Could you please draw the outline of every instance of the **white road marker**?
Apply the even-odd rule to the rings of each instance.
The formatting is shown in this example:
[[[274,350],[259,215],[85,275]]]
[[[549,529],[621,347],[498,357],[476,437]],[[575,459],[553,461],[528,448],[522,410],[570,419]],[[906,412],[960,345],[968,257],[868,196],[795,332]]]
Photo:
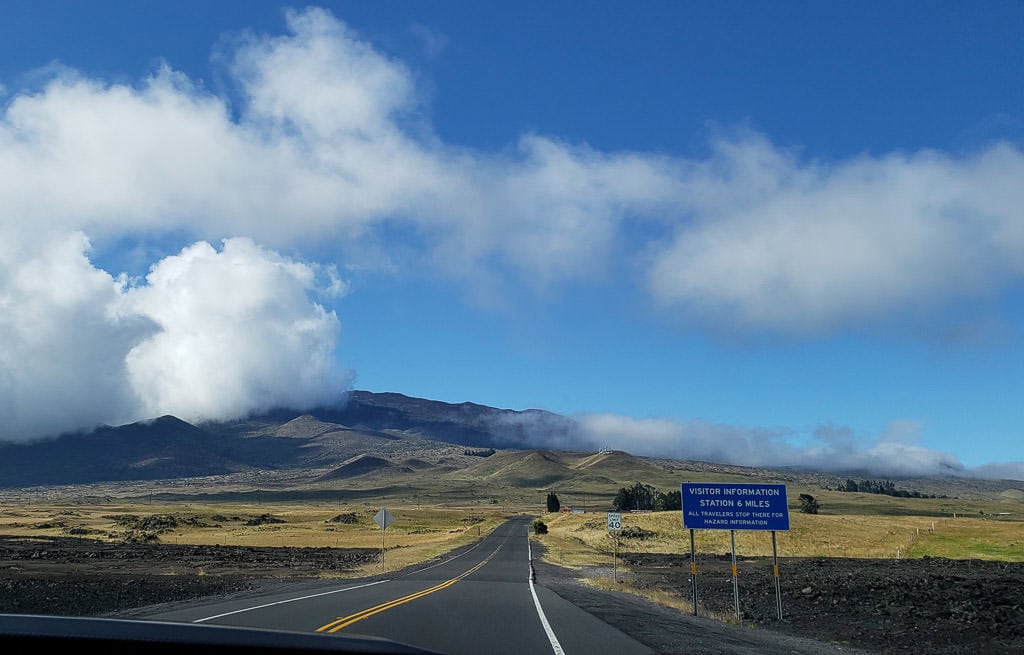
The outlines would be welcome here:
[[[475,549],[484,542],[485,539],[478,542],[470,548],[463,552],[450,558],[441,561],[434,564],[411,572],[407,575],[413,574],[428,570],[447,563],[459,558]]]
[[[533,579],[532,556],[532,546],[530,542],[528,533],[527,537],[528,541],[528,553],[530,565],[530,572],[528,576],[529,587],[540,619],[543,627],[549,640],[555,655],[564,655],[564,652],[545,615],[534,587]]]
[[[201,623],[223,617],[269,607],[318,597],[363,588],[387,582],[390,580],[380,580],[373,582],[304,596],[300,597],[292,598],[237,610],[203,618],[192,621],[194,623]]]

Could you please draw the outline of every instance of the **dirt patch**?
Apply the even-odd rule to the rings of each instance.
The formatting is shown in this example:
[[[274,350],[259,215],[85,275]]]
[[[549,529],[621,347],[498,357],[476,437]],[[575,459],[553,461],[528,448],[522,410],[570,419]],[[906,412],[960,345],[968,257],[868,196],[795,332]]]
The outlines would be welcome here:
[[[809,559],[789,558],[779,560],[784,618],[778,619],[771,558],[743,558],[737,563],[742,624],[876,652],[893,653],[1024,653],[1024,565],[1017,563],[951,560],[939,558],[880,560],[836,558]],[[691,596],[689,556],[624,553],[621,559],[629,569],[628,581],[639,588],[666,591],[687,599]],[[735,615],[730,555],[699,557],[698,562],[698,607],[701,614]]]
[[[38,613],[82,616],[97,615],[159,603],[251,590],[268,582],[285,579],[313,579],[348,572],[365,563],[377,561],[378,549],[334,548],[293,548],[178,545],[154,543],[117,543],[66,537],[27,538],[4,536],[0,538],[0,613]]]

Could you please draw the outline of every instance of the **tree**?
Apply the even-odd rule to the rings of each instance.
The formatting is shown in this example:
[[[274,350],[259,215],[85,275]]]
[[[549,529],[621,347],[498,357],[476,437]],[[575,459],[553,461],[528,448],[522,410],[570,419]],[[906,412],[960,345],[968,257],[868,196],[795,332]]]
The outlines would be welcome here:
[[[626,488],[621,488],[613,501],[614,508],[618,511],[645,510],[654,510],[657,491],[651,486],[636,482],[632,487]]]
[[[675,490],[667,493],[655,492],[654,511],[666,511],[681,510],[681,490]]]
[[[804,493],[799,494],[800,512],[811,514],[817,514],[820,507],[820,504],[814,496]]]
[[[547,507],[547,511],[552,513],[556,513],[560,511],[560,502],[556,494],[552,492],[548,492],[546,503]]]

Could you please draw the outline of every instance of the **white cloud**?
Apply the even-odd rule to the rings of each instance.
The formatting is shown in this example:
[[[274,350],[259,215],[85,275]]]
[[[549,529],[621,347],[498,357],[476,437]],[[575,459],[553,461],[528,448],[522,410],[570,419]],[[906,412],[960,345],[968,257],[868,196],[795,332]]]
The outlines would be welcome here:
[[[656,256],[650,272],[650,286],[658,301],[694,315],[747,328],[800,333],[853,327],[894,316],[907,317],[961,299],[992,297],[1022,280],[1024,262],[1019,255],[1024,242],[1024,187],[1018,182],[1024,174],[1024,154],[1012,146],[999,143],[971,156],[958,158],[935,152],[855,158],[830,164],[802,161],[762,139],[750,136],[720,145],[712,159],[694,168],[687,182],[692,221],[677,228],[674,240]]]
[[[123,283],[92,267],[85,254],[90,244],[81,232],[55,237],[36,235],[30,240],[20,238],[12,230],[0,230],[0,435],[0,439],[28,438],[67,431],[132,417],[133,397],[126,383],[125,358],[132,345],[152,334],[155,328],[141,316],[118,316],[113,310],[123,293]]]
[[[794,334],[845,328],[934,310],[959,300],[991,297],[1022,281],[1024,234],[1024,154],[1013,145],[997,144],[965,157],[926,151],[823,162],[806,160],[753,133],[714,139],[709,157],[690,159],[643,153],[607,153],[540,135],[525,135],[513,150],[489,152],[446,145],[432,130],[411,72],[322,9],[287,13],[287,35],[246,37],[225,59],[242,101],[234,106],[166,65],[137,85],[109,84],[59,69],[42,91],[13,95],[0,122],[0,202],[9,218],[84,232],[94,239],[170,230],[204,240],[244,235],[278,250],[333,241],[341,258],[371,253],[384,234],[408,233],[415,246],[405,252],[474,287],[510,283],[541,287],[632,272],[638,258],[647,266],[647,285],[657,302],[691,319]],[[412,270],[422,261],[398,261]]]
[[[361,250],[360,237],[372,240],[374,227],[387,223],[404,225],[425,238],[432,252],[419,253],[437,261],[443,270],[470,282],[495,257],[518,276],[542,283],[587,275],[614,243],[622,216],[664,209],[674,191],[667,160],[637,155],[601,153],[538,136],[524,137],[517,152],[488,153],[447,146],[438,140],[421,114],[411,74],[401,63],[387,58],[322,9],[288,13],[288,36],[247,38],[231,56],[230,70],[243,98],[236,109],[166,65],[135,86],[90,80],[61,68],[39,92],[16,94],[0,121],[0,197],[8,215],[66,229],[81,229],[94,238],[150,231],[184,230],[194,238],[213,239],[242,234],[275,248],[322,243],[324,236],[338,239],[340,249]]]
[[[338,319],[308,299],[317,280],[314,268],[285,259],[244,239],[227,240],[219,253],[202,241],[156,264],[144,284],[133,285],[94,267],[88,258],[89,242],[80,232],[55,237],[3,228],[0,233],[0,414],[3,418],[0,440],[23,440],[170,413],[192,420],[235,417],[273,406],[305,407],[339,400],[349,378],[333,363]]]
[[[592,447],[614,448],[641,455],[716,462],[758,467],[804,467],[810,470],[833,471],[868,471],[879,475],[902,476],[987,474],[982,468],[976,472],[966,467],[954,456],[905,442],[909,431],[916,435],[920,425],[912,421],[894,421],[878,439],[866,443],[858,438],[847,428],[824,426],[815,432],[813,441],[806,445],[793,445],[790,431],[752,428],[700,421],[682,421],[666,419],[641,419],[609,414],[588,414],[577,417],[581,433]]]
[[[157,263],[147,277],[146,285],[129,290],[124,299],[124,307],[153,321],[162,330],[134,347],[126,357],[129,385],[139,396],[144,415],[170,413],[188,420],[241,417],[257,409],[277,407],[301,408],[338,402],[348,379],[333,365],[338,323],[336,316],[308,300],[306,293],[314,283],[314,271],[307,265],[289,261],[244,239],[227,240],[219,253],[203,241]]]

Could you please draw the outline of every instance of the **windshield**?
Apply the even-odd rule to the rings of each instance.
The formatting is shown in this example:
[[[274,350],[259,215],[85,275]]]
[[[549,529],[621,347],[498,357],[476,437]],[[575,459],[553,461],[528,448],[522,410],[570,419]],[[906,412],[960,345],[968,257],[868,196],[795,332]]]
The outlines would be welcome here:
[[[625,3],[485,3],[73,2],[10,0],[0,8],[0,615],[0,633],[27,615],[111,619],[92,630],[254,643],[225,627],[286,634],[299,645],[410,648],[446,653],[885,652],[1018,652],[1024,642],[1024,450],[1021,446],[1024,254],[1024,8],[1017,4]]]

